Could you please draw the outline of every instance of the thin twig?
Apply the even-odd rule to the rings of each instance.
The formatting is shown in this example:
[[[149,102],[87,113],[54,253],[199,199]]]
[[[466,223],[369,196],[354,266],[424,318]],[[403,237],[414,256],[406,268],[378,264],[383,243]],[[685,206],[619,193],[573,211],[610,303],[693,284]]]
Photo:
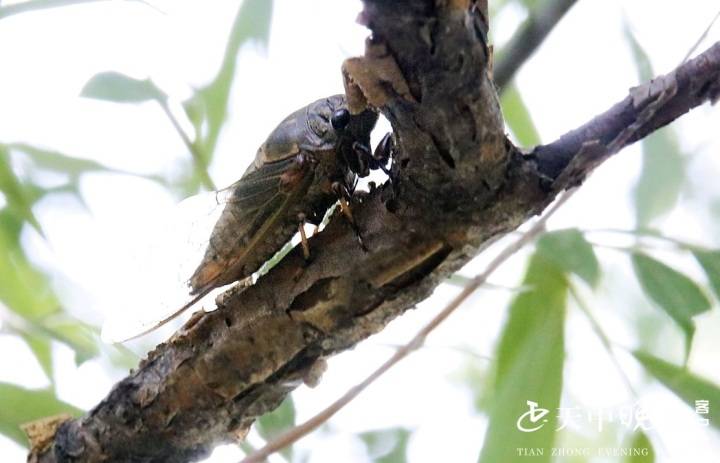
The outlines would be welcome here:
[[[419,348],[424,349],[441,349],[448,350],[468,356],[475,358],[475,359],[489,362],[495,359],[491,356],[481,354],[470,349],[459,346],[449,345],[430,345],[424,344]],[[373,344],[373,346],[389,348],[395,350],[403,348],[406,345],[402,344],[381,343],[377,344]]]
[[[191,154],[193,158],[196,168],[201,180],[205,187],[212,191],[217,189],[208,172],[208,167],[203,154],[196,143],[191,140],[165,102],[160,102],[160,105]]]
[[[270,455],[292,444],[316,429],[349,403],[363,391],[396,364],[422,345],[428,335],[444,321],[472,294],[482,285],[492,273],[514,254],[544,231],[547,221],[573,194],[577,190],[567,190],[555,203],[533,226],[519,238],[505,248],[489,263],[484,272],[472,278],[462,291],[437,315],[426,325],[406,344],[400,348],[384,363],[364,380],[349,390],[335,402],[305,422],[291,429],[270,442],[258,451],[246,457],[241,463],[259,463],[263,461]]]
[[[571,284],[567,287],[571,295],[588,320],[594,332],[607,352],[609,357],[622,379],[625,385],[632,395],[637,400],[639,396],[636,391],[626,373],[622,368],[615,354],[612,343],[600,324],[593,314],[589,306],[579,293],[575,285]]]
[[[536,51],[577,0],[554,0],[538,11],[531,12],[530,16],[498,54],[498,58],[493,70],[493,78],[500,91],[511,81],[519,69]]]
[[[585,315],[591,325],[593,330],[600,340],[613,364],[625,385],[630,392],[636,402],[640,402],[640,397],[626,373],[620,364],[615,352],[614,346],[598,321],[593,314],[589,306],[579,293],[578,289],[574,285],[570,284],[568,288],[571,295],[580,309]],[[648,431],[653,433],[653,437],[663,448],[667,448],[662,436],[653,428]],[[623,347],[623,346],[617,346],[630,352],[632,350]]]
[[[514,286],[509,286],[497,284],[489,282],[485,282],[482,289],[505,291],[513,293],[520,293],[529,291],[531,289],[528,285]],[[457,287],[465,287],[471,280],[471,278],[457,273],[445,280],[445,283]]]
[[[581,231],[585,234],[622,234],[640,238],[644,237],[668,243],[682,250],[691,251],[700,249],[704,249],[708,246],[694,244],[681,239],[664,235],[658,231],[649,229],[645,230],[631,230],[608,228],[601,228],[599,229],[590,229]],[[628,249],[632,250],[632,248],[616,246],[606,246],[609,247]],[[603,244],[598,245],[603,246]]]
[[[681,63],[682,65],[689,60],[692,55],[697,49],[702,42],[708,35],[710,31],[716,22],[720,17],[720,10],[711,21],[707,27],[698,39],[689,50],[683,59]]]

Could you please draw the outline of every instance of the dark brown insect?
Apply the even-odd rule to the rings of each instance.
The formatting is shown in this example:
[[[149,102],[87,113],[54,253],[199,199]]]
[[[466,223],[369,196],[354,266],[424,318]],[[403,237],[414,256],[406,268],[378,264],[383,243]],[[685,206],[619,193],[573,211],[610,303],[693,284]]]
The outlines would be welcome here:
[[[316,101],[286,117],[259,148],[254,161],[237,182],[226,189],[228,197],[225,207],[211,234],[205,255],[189,281],[190,294],[195,296],[191,301],[144,333],[151,331],[173,319],[215,288],[249,277],[279,250],[298,230],[305,221],[318,225],[329,207],[339,199],[344,210],[347,206],[345,201],[352,192],[358,176],[365,177],[371,169],[383,168],[389,155],[389,133],[383,140],[374,154],[369,150],[370,134],[379,116],[370,109],[354,116],[349,112],[344,96],[335,95]],[[306,257],[309,251],[305,246]]]

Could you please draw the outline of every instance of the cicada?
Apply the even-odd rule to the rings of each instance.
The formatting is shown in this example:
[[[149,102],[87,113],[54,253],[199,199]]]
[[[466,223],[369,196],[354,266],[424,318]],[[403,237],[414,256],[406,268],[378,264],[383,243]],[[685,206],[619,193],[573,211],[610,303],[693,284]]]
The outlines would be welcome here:
[[[152,327],[133,337],[138,337],[163,325],[176,317],[214,289],[250,277],[307,223],[318,225],[330,207],[339,200],[346,206],[345,202],[354,190],[358,177],[366,177],[371,169],[384,168],[390,154],[390,135],[386,135],[373,153],[370,149],[370,135],[378,118],[377,113],[369,109],[357,114],[350,114],[344,95],[335,95],[314,102],[290,114],[271,133],[258,150],[255,159],[238,181],[224,190],[224,208],[212,231],[203,258],[189,279],[190,301]]]

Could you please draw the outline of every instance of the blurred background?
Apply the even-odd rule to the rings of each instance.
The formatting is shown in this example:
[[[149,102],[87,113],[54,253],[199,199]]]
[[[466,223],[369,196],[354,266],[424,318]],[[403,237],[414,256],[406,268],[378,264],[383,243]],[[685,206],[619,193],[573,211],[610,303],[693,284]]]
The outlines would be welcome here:
[[[344,58],[362,53],[367,30],[354,22],[362,3],[348,0],[83,1],[1,1],[0,6],[0,402],[0,461],[25,461],[27,443],[18,424],[62,412],[78,415],[95,405],[153,347],[181,323],[123,346],[101,340],[100,332],[163,311],[185,297],[179,282],[190,251],[202,246],[188,238],[210,212],[185,198],[227,186],[238,179],[269,132],[290,112],[314,100],[343,90],[339,68]],[[420,348],[320,429],[271,462],[470,462],[521,461],[604,462],[715,462],[720,452],[720,310],[720,182],[720,110],[706,105],[606,162],[549,223],[549,233],[514,257]],[[630,87],[679,65],[698,42],[696,54],[720,39],[720,24],[705,32],[720,8],[715,0],[578,1],[514,79],[500,89],[509,132],[522,147],[551,141],[623,99]],[[311,416],[369,374],[458,293],[467,278],[479,272],[510,236],[470,263],[417,307],[353,350],[333,358],[319,387],[303,387],[252,431],[246,444],[220,446],[207,462],[234,462],[282,430]],[[490,0],[496,61],[502,60],[503,47],[523,23],[546,10],[553,0]],[[555,418],[536,433],[520,433],[515,428],[530,399]],[[562,457],[504,456],[514,448],[553,446],[574,455]],[[390,127],[383,121],[373,135],[375,144]],[[647,455],[624,456],[627,448],[648,449]]]

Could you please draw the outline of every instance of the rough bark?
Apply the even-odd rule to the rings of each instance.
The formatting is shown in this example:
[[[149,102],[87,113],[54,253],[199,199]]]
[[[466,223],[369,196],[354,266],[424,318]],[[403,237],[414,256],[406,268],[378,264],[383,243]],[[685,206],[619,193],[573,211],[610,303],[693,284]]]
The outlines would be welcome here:
[[[301,250],[295,249],[255,285],[243,291],[233,289],[219,297],[217,311],[196,314],[176,335],[150,353],[135,371],[116,385],[105,399],[84,417],[61,424],[51,441],[31,453],[30,460],[43,462],[92,461],[175,462],[197,460],[207,455],[216,444],[240,437],[258,416],[276,407],[312,370],[317,360],[350,348],[429,295],[438,284],[495,239],[542,211],[560,190],[576,184],[607,156],[705,101],[720,95],[720,43],[666,77],[633,90],[628,98],[578,130],[524,155],[506,139],[495,88],[487,73],[486,14],[467,0],[366,0],[362,19],[374,33],[365,57],[346,63],[349,97],[359,106],[366,100],[379,107],[392,123],[398,144],[392,181],[359,198],[354,213],[369,251],[362,251],[346,221],[338,218],[310,242],[315,257],[310,265],[304,265]]]

